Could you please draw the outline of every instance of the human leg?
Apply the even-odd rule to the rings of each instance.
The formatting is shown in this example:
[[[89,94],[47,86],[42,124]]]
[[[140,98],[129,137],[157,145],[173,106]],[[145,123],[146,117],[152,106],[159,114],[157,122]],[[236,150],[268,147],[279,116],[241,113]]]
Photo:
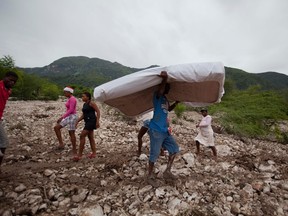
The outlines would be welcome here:
[[[138,134],[138,155],[142,154],[141,153],[142,145],[143,143],[142,138],[148,130],[148,128],[142,126],[139,131]]]
[[[61,129],[63,128],[60,124],[56,124],[56,126],[54,126],[54,130],[59,143],[58,147],[60,148],[64,148],[64,146],[61,133]]]
[[[90,131],[84,130],[83,129],[80,135],[80,141],[79,150],[78,157],[82,157],[85,144],[85,139],[89,132]]]
[[[1,171],[1,166],[5,153],[5,151],[9,143],[8,138],[5,131],[4,127],[1,120],[0,121],[0,173]]]
[[[93,131],[89,131],[88,135],[89,143],[90,141],[91,152],[92,150],[91,155],[90,153],[88,157],[90,158],[94,158],[96,155],[96,145],[94,137],[94,131],[92,130]]]
[[[77,155],[77,151],[76,142],[75,130],[70,130],[69,132],[70,140],[72,144],[72,149],[73,155]],[[85,140],[84,141],[85,143]]]
[[[165,139],[163,143],[163,148],[167,149],[169,153],[168,161],[167,166],[163,174],[164,179],[165,178],[176,179],[176,178],[171,172],[172,165],[176,156],[176,155],[179,151],[179,147],[176,142],[172,135],[168,135]]]
[[[161,147],[160,151],[160,155],[163,156],[165,156],[164,150],[165,152],[164,148]]]
[[[213,155],[216,160],[217,157],[217,150],[215,146],[211,146],[208,148],[211,148]]]
[[[196,147],[196,154],[200,154],[200,144],[198,140],[195,141]]]
[[[163,142],[165,138],[163,135],[163,133],[150,129],[149,131],[150,141],[150,152],[148,168],[148,177],[151,177],[153,173],[154,165],[157,160],[159,156],[161,147]]]
[[[0,148],[1,153],[0,158],[0,173],[1,171],[1,166],[5,153],[6,148]]]

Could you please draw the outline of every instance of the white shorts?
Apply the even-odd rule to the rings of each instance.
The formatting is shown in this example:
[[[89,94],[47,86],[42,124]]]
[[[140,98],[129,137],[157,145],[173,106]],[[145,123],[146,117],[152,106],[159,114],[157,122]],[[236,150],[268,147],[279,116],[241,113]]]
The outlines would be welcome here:
[[[76,114],[72,114],[67,117],[63,119],[62,120],[60,123],[60,124],[62,127],[66,127],[67,125],[67,129],[70,131],[76,130],[76,123],[78,119],[78,116]]]

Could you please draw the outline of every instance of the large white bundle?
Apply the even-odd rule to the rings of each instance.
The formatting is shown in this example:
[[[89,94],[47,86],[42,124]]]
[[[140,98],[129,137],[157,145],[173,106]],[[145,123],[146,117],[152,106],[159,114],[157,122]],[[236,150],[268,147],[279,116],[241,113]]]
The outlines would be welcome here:
[[[94,98],[99,101],[103,102],[118,109],[125,114],[129,116],[135,116],[151,110],[153,106],[152,100],[153,94],[157,89],[162,80],[158,75],[163,71],[167,71],[168,75],[168,81],[171,85],[170,93],[167,96],[168,100],[185,102],[192,106],[205,106],[214,103],[219,102],[224,93],[224,86],[225,72],[223,64],[219,62],[214,62],[212,63],[194,63],[152,68],[137,72],[111,81],[99,86],[94,89]]]

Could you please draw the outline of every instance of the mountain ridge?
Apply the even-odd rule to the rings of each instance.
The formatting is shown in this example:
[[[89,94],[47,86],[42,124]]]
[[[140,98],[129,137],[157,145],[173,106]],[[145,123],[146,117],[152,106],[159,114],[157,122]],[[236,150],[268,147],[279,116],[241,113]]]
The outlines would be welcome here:
[[[136,68],[125,66],[117,62],[112,62],[95,57],[91,58],[84,56],[72,56],[68,57],[63,57],[44,67],[26,68],[19,68],[27,73],[36,75],[47,78],[59,85],[65,85],[70,84],[81,85],[89,87],[95,87],[109,81],[135,72],[153,67],[157,67],[159,65],[154,65],[144,68]],[[271,71],[258,73],[249,73],[243,70],[237,68],[227,67],[225,65],[225,70],[226,80],[232,81],[237,89],[242,90],[246,89],[253,85],[260,85],[263,90],[280,90],[288,88],[288,76],[280,73]]]

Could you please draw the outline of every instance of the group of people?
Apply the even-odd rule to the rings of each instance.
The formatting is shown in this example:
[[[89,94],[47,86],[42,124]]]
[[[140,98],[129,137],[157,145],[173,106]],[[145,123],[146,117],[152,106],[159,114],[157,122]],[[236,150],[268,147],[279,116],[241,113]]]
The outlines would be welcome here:
[[[163,178],[170,179],[176,179],[171,170],[172,165],[177,153],[179,152],[179,147],[175,140],[171,134],[171,129],[169,128],[168,113],[174,109],[179,102],[178,100],[170,106],[169,102],[166,97],[170,89],[170,84],[167,83],[168,75],[167,71],[162,71],[158,76],[163,79],[156,92],[154,93],[153,98],[154,113],[152,119],[145,122],[144,126],[140,130],[138,136],[138,154],[141,155],[142,141],[143,135],[148,132],[150,139],[150,149],[147,181],[150,185],[154,186],[158,185],[153,172],[155,163],[164,150],[169,153],[167,166],[163,174]],[[76,111],[77,103],[77,99],[73,96],[74,90],[70,87],[64,87],[64,94],[68,99],[65,105],[66,107],[66,112],[58,119],[54,129],[59,143],[56,148],[57,151],[62,151],[65,147],[60,130],[64,127],[67,127],[72,145],[73,159],[75,161],[82,159],[86,136],[89,139],[92,152],[87,156],[90,158],[96,158],[96,146],[94,138],[94,130],[100,127],[100,111],[96,103],[91,101],[91,94],[85,91],[82,95],[82,101],[84,102],[82,110],[82,115],[78,118]],[[217,157],[217,152],[214,143],[213,131],[211,125],[212,119],[208,112],[205,108],[201,110],[203,117],[200,123],[195,126],[200,129],[199,133],[195,139],[196,147],[196,154],[200,154],[200,144],[211,148],[214,157]],[[0,118],[1,120],[5,106],[5,105],[11,93],[11,89],[17,81],[19,76],[10,70],[0,82]],[[4,156],[6,148],[8,144],[8,139],[1,121],[0,122],[0,166]],[[77,150],[75,131],[78,124],[84,118],[85,125],[80,135],[80,143],[78,151]]]
[[[96,146],[94,136],[94,130],[100,127],[100,111],[97,105],[91,99],[91,94],[88,92],[84,92],[82,95],[82,101],[84,102],[82,110],[82,115],[78,118],[77,113],[76,115],[77,109],[77,99],[73,96],[74,90],[70,87],[64,87],[64,94],[68,99],[65,105],[66,107],[66,112],[57,120],[57,124],[54,128],[59,144],[56,148],[57,151],[61,151],[64,150],[64,145],[61,133],[61,129],[64,127],[67,127],[72,145],[73,159],[74,161],[78,161],[82,158],[85,142],[86,136],[90,140],[91,152],[87,157],[92,159],[96,157]],[[76,140],[75,131],[77,126],[79,122],[83,120],[84,118],[85,125],[80,135],[80,140],[79,151],[77,152]]]

